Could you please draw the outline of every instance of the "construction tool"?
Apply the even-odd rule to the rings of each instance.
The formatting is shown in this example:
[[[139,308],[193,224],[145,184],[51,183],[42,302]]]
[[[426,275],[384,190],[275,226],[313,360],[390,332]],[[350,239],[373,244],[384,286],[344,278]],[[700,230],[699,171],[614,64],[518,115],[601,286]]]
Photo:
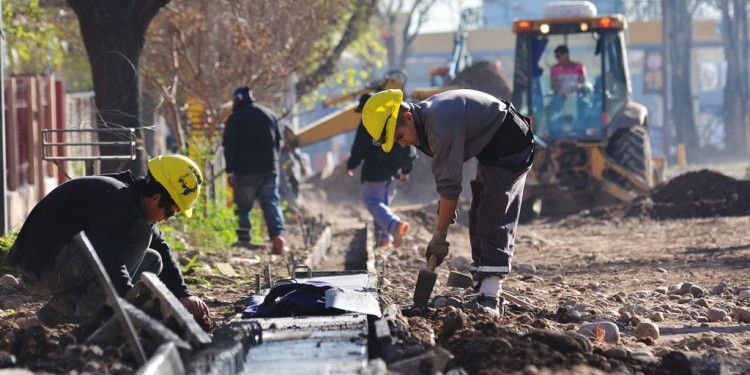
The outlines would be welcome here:
[[[472,276],[461,273],[454,271],[450,271],[449,276],[447,282],[447,287],[469,288],[473,285],[473,281]]]
[[[437,264],[437,259],[433,256],[429,257],[427,267],[424,269],[419,271],[418,279],[416,285],[413,299],[414,303],[414,306],[423,310],[429,302],[437,277],[437,273],[434,271]]]
[[[447,285],[449,287],[468,288],[473,285],[472,277],[469,275],[463,274],[455,271],[451,271],[448,278]],[[536,308],[532,304],[502,290],[501,294],[505,299],[520,306],[523,306],[529,308]]]

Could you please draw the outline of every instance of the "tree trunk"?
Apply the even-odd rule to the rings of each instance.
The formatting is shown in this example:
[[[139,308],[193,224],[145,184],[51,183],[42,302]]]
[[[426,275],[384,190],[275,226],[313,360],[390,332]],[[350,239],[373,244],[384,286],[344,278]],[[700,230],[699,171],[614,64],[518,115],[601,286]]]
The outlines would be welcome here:
[[[688,4],[682,1],[674,2],[668,1],[672,9],[672,17],[671,28],[669,37],[671,42],[670,50],[672,66],[671,92],[672,96],[672,105],[671,112],[678,142],[686,145],[688,161],[694,163],[698,160],[699,147],[697,131],[694,116],[695,111],[693,101],[691,85],[691,51],[692,15],[688,8]]]
[[[724,90],[724,124],[727,152],[734,155],[745,154],[747,150],[745,128],[745,122],[749,97],[747,61],[748,63],[747,8],[747,0],[721,0],[720,5],[722,16],[722,31],[724,48],[727,64],[727,75]]]
[[[119,129],[126,128],[135,129],[138,141],[137,146],[136,159],[132,161],[104,160],[101,166],[102,172],[112,172],[129,169],[138,176],[144,175],[146,170],[142,141],[142,129],[139,119],[139,98],[140,94],[138,61],[144,44],[148,25],[157,13],[170,0],[66,0],[77,15],[83,39],[91,65],[97,111],[97,125],[99,129]],[[100,150],[102,157],[131,154],[131,147],[127,145],[101,145]],[[99,140],[103,142],[124,141],[122,134],[104,131],[99,134]]]

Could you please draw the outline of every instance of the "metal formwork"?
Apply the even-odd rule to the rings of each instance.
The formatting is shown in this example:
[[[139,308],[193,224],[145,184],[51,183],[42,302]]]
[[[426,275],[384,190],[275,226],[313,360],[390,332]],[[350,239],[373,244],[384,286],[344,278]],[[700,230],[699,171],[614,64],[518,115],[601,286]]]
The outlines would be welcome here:
[[[369,359],[368,346],[368,314],[351,311],[342,315],[243,319],[230,324],[232,333],[228,334],[225,343],[205,348],[194,357],[190,372],[196,374],[360,374],[367,369]],[[278,280],[275,284],[314,281],[325,282],[343,290],[360,293],[375,300],[377,293],[377,277],[365,271],[312,272],[308,269],[301,278],[299,272],[293,272],[293,279]],[[267,294],[270,289],[263,289],[260,294]]]
[[[348,314],[336,316],[302,317],[257,319],[264,331],[264,335],[279,335],[279,341],[265,341],[260,345],[252,348],[248,351],[242,374],[359,374],[366,368],[368,360],[367,343],[367,316],[363,314]],[[300,333],[297,337],[290,334],[288,339],[283,336],[291,333]]]

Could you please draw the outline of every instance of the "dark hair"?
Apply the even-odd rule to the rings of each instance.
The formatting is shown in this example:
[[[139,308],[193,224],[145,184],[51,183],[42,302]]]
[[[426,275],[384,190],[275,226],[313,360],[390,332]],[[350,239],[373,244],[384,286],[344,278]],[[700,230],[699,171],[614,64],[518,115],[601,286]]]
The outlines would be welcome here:
[[[161,194],[161,198],[159,202],[159,207],[170,207],[176,203],[174,201],[165,187],[154,178],[150,171],[149,171],[146,177],[137,181],[136,185],[139,192],[142,197],[151,197],[157,194]]]
[[[405,125],[404,121],[403,120],[403,114],[407,112],[410,112],[410,108],[408,104],[407,103],[402,101],[400,105],[399,110],[397,117],[397,121],[396,126],[397,128]]]
[[[555,54],[561,53],[565,53],[568,54],[569,52],[568,47],[564,45],[559,45],[561,46],[556,47],[554,51]]]

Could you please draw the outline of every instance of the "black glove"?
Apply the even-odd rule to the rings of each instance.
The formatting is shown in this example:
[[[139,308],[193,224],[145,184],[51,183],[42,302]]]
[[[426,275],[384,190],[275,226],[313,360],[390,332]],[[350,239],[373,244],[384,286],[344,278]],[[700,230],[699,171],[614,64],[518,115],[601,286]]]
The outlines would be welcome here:
[[[451,219],[450,224],[456,224],[458,210],[457,207]],[[437,212],[436,212],[439,218],[440,210],[440,200],[438,200],[437,205]]]
[[[440,265],[448,254],[450,249],[450,243],[446,240],[447,234],[447,229],[443,230],[437,229],[433,232],[432,238],[428,245],[426,250],[425,257],[428,262],[431,256],[434,256],[436,260],[436,266]]]

